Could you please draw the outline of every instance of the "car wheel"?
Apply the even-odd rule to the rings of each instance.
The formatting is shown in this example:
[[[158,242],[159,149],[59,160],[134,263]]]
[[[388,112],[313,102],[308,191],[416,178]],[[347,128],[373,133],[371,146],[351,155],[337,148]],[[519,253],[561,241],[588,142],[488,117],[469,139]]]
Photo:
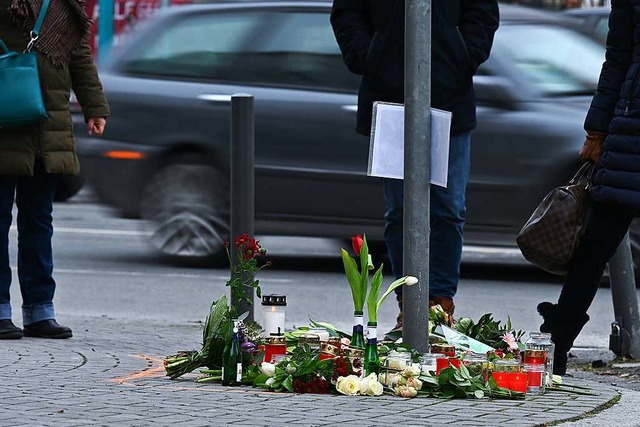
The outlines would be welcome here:
[[[85,181],[82,175],[76,176],[63,176],[59,178],[54,199],[54,201],[58,202],[62,202],[67,200],[76,195],[81,189],[84,185]]]
[[[151,223],[151,242],[162,254],[191,260],[199,260],[219,257],[224,251],[224,243],[229,237],[229,182],[227,177],[211,166],[194,163],[176,163],[162,168],[150,181],[144,190],[141,205],[142,217]]]

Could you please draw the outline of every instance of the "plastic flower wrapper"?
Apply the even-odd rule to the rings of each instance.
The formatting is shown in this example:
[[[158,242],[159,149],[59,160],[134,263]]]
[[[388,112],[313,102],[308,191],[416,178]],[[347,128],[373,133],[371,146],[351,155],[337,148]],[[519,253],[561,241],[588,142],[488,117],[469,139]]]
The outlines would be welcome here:
[[[183,375],[192,372],[200,367],[207,366],[211,369],[216,369],[222,367],[222,354],[225,344],[230,337],[231,330],[229,326],[228,307],[228,302],[226,296],[222,296],[218,301],[214,301],[211,305],[209,314],[205,322],[203,333],[203,341],[201,351],[196,351],[184,352],[174,356],[168,356],[164,361],[164,365],[167,375],[173,379],[178,378]]]
[[[457,350],[470,351],[476,353],[485,354],[494,350],[495,349],[485,344],[444,325],[440,325],[436,328],[436,332],[442,335],[448,344],[455,346]]]

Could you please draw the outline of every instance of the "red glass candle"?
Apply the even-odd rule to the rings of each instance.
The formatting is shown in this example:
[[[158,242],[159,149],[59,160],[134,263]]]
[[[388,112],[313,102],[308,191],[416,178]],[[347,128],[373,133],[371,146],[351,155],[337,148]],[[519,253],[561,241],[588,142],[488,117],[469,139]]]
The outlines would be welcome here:
[[[525,350],[524,362],[525,364],[544,365],[546,362],[547,355],[546,351],[542,350]]]
[[[442,357],[436,359],[436,375],[439,375],[442,369],[444,369],[452,365],[460,369],[461,361],[459,358],[453,357]]]
[[[320,348],[321,350],[319,357],[320,360],[332,359],[338,357],[340,354],[340,348],[332,344],[326,343],[322,343]]]
[[[267,343],[265,347],[265,352],[264,361],[269,363],[273,363],[274,356],[279,355],[285,355],[287,351],[286,340],[284,336],[272,336],[268,338]]]
[[[509,373],[510,377],[511,376],[509,389],[519,392],[526,393],[527,383],[527,374],[523,373]]]
[[[505,372],[492,372],[492,376],[495,380],[498,386],[504,388],[509,388],[510,384],[510,380],[509,373]]]
[[[543,384],[542,385],[545,370],[544,369],[544,365],[525,365],[526,374],[527,380],[527,386],[531,392],[532,391],[537,390],[541,388]]]

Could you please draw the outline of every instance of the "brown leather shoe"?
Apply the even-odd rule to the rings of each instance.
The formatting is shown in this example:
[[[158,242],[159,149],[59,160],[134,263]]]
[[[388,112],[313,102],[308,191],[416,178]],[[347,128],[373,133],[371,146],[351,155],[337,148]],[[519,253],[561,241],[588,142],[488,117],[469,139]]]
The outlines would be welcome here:
[[[445,317],[446,323],[447,321],[448,326],[452,326],[454,322],[454,315],[455,305],[452,298],[445,297],[432,297],[429,301],[429,307],[439,305],[443,309]]]

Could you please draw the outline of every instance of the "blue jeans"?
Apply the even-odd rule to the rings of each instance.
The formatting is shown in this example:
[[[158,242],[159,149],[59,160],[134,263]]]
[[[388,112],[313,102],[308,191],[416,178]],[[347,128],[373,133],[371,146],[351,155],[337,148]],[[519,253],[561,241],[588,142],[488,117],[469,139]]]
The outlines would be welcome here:
[[[53,277],[52,242],[53,230],[52,219],[53,201],[58,180],[56,176],[45,172],[42,160],[37,160],[33,177],[0,176],[0,319],[11,319],[10,288],[12,277],[9,259],[9,231],[12,221],[12,211],[14,200],[18,209],[17,221],[18,233],[18,275],[23,303],[22,307],[23,325],[55,318],[53,299],[56,285]]]
[[[448,181],[447,188],[431,185],[431,225],[430,248],[430,297],[444,297],[453,298],[456,293],[459,278],[463,241],[463,227],[465,223],[465,193],[469,177],[470,161],[470,132],[452,135],[450,142]],[[403,274],[403,211],[404,195],[403,180],[383,179],[385,203],[385,241],[394,276],[399,279]],[[401,293],[402,287],[396,289]]]

